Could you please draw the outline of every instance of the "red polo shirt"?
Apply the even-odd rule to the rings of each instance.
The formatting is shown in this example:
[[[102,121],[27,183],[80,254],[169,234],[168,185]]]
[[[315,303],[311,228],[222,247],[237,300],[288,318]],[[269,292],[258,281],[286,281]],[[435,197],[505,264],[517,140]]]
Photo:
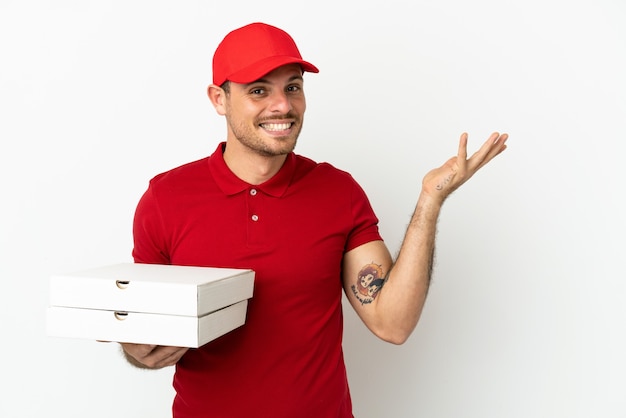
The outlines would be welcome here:
[[[242,268],[252,268],[256,273],[254,294],[249,303],[246,325],[197,349],[189,350],[176,366],[174,385],[177,392],[173,407],[174,417],[306,418],[352,417],[350,397],[342,351],[342,293],[341,270],[343,253],[360,245],[380,238],[376,218],[364,192],[350,175],[326,163],[319,164],[293,153],[289,155],[280,171],[271,179],[261,185],[251,185],[239,179],[228,169],[223,158],[223,143],[210,157],[185,165],[154,177],[138,205],[133,229],[135,242],[133,253],[136,262]]]

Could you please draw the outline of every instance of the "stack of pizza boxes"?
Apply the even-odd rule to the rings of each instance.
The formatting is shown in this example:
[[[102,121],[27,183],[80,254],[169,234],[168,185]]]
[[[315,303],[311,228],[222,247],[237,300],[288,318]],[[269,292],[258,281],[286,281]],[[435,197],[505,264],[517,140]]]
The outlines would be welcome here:
[[[49,306],[47,312],[47,334],[51,336],[197,348],[243,325],[246,319],[248,300],[252,297],[255,273],[251,270],[240,269],[127,263],[122,263],[71,273],[50,276]]]

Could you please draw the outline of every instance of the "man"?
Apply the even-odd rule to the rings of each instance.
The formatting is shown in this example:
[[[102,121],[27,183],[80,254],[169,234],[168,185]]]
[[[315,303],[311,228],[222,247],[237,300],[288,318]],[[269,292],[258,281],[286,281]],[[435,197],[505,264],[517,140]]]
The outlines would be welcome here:
[[[303,60],[292,38],[283,30],[258,22],[230,32],[217,48],[213,60],[213,83],[208,88],[208,95],[217,112],[227,120],[227,136],[211,156],[155,176],[138,205],[134,225],[134,261],[148,263],[250,268],[256,272],[254,295],[249,304],[246,325],[197,349],[129,344],[121,344],[129,361],[140,367],[155,368],[176,365],[174,417],[352,417],[352,408],[342,350],[342,290],[365,325],[380,338],[395,344],[404,343],[417,324],[427,293],[432,267],[437,219],[446,197],[506,148],[507,135],[494,133],[469,160],[466,153],[467,135],[462,134],[457,155],[425,176],[415,210],[397,259],[393,260],[378,231],[377,219],[363,191],[350,175],[325,163],[319,164],[293,153],[303,122],[306,105],[303,87],[303,72],[319,72],[313,64]]]

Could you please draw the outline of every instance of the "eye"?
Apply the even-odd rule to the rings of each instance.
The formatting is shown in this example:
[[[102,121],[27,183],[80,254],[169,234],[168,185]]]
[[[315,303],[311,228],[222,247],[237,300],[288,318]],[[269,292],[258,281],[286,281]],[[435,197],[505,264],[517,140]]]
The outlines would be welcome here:
[[[265,94],[265,89],[261,88],[255,88],[250,91],[250,94],[255,95],[261,95]]]
[[[302,88],[298,85],[290,85],[292,86],[288,86],[286,90],[289,92],[299,92],[301,89]]]

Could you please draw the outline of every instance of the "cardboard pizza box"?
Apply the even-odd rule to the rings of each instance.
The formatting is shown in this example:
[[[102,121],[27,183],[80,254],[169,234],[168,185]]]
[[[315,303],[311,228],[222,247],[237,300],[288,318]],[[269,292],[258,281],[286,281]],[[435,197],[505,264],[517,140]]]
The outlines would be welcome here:
[[[254,270],[244,269],[126,263],[120,263],[101,267],[64,274],[57,274],[50,277],[50,291],[47,329],[48,335],[53,336],[96,339],[100,340],[197,347],[245,323],[247,300],[253,296]]]

